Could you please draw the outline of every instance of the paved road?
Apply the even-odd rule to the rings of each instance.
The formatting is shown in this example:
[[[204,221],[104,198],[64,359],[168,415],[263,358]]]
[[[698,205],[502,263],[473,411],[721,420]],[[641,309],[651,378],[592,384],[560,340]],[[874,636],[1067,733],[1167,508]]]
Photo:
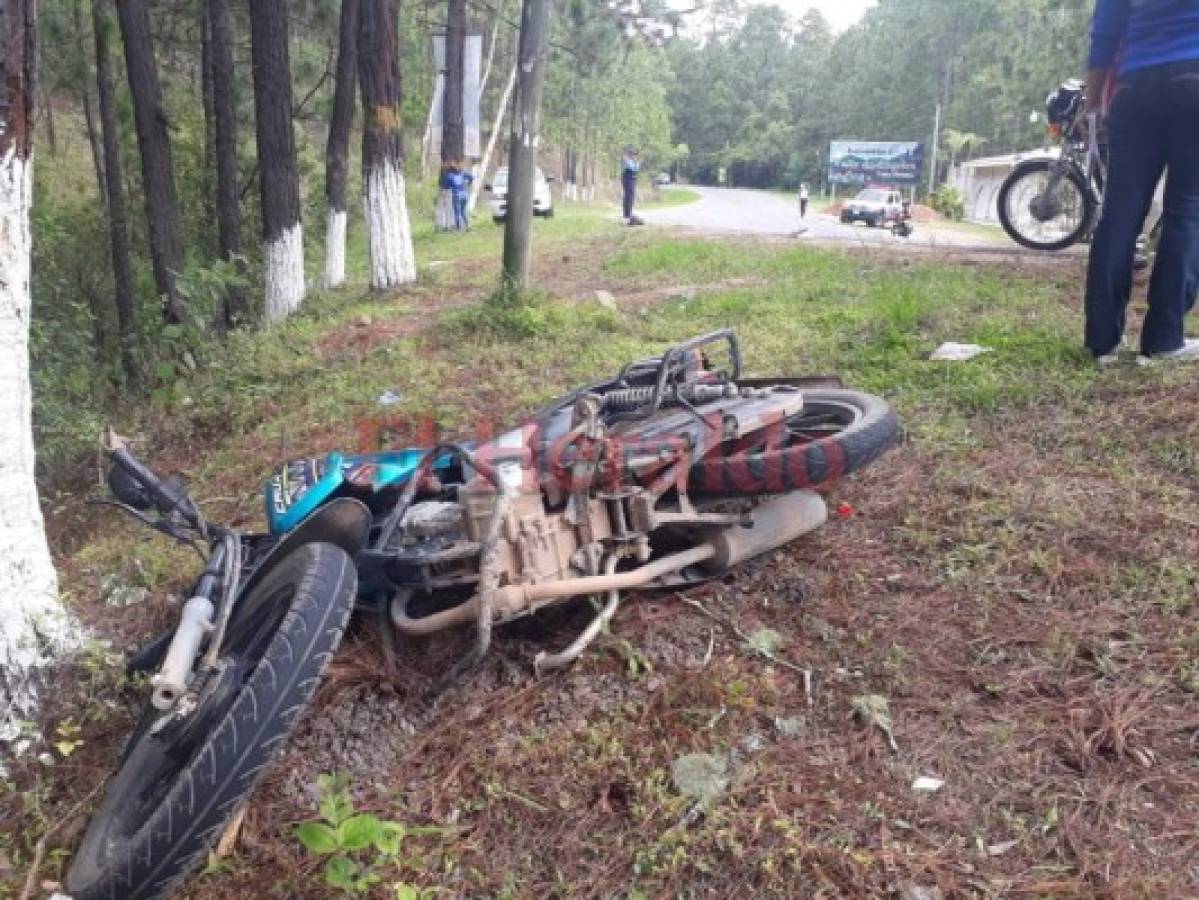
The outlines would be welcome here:
[[[887,229],[870,228],[861,224],[847,225],[832,216],[810,212],[802,224],[806,230],[797,235],[801,226],[796,200],[785,195],[758,190],[714,188],[688,185],[687,189],[700,194],[700,200],[685,205],[637,211],[648,224],[673,226],[698,231],[731,234],[761,234],[787,236],[819,241],[855,242],[865,244],[936,246],[988,249],[1019,249],[998,231],[995,236],[920,222],[914,223],[915,231],[908,239],[896,237]]]

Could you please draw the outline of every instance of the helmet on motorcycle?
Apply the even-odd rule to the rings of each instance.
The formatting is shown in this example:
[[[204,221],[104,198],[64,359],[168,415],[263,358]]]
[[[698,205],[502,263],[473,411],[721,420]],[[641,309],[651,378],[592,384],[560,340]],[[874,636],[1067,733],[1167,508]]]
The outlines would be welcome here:
[[[1069,79],[1049,93],[1046,99],[1046,110],[1048,122],[1052,124],[1064,124],[1076,114],[1083,100],[1083,83],[1076,79]]]

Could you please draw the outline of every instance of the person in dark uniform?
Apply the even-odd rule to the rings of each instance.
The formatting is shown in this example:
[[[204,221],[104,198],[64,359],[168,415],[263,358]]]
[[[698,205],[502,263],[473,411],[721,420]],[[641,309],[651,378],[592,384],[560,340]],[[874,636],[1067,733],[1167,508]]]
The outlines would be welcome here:
[[[622,187],[622,202],[623,222],[627,225],[633,224],[633,208],[635,200],[637,178],[640,166],[637,149],[630,146],[625,149],[622,161],[621,181]]]

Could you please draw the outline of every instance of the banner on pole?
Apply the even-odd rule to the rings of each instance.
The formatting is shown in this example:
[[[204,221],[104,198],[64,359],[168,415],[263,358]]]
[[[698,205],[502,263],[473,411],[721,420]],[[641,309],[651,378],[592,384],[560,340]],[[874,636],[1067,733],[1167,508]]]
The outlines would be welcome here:
[[[833,141],[829,145],[828,180],[830,184],[844,184],[848,185],[872,183],[890,185],[912,185],[920,182],[923,165],[923,146],[918,142]]]
[[[481,88],[482,36],[468,34],[465,39],[463,84],[464,157],[477,159],[481,154],[480,126],[481,112]],[[434,34],[433,39],[433,51],[436,76],[431,118],[431,156],[439,159],[443,122],[443,105],[445,81],[445,34]]]

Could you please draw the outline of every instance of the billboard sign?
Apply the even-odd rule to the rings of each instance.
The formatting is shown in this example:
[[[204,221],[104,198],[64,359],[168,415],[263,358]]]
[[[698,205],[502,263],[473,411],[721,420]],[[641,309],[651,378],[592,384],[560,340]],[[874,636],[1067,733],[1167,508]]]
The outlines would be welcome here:
[[[923,168],[923,146],[918,142],[835,141],[830,143],[828,170],[828,180],[830,184],[852,185],[874,183],[888,185],[913,185],[920,182]]]

